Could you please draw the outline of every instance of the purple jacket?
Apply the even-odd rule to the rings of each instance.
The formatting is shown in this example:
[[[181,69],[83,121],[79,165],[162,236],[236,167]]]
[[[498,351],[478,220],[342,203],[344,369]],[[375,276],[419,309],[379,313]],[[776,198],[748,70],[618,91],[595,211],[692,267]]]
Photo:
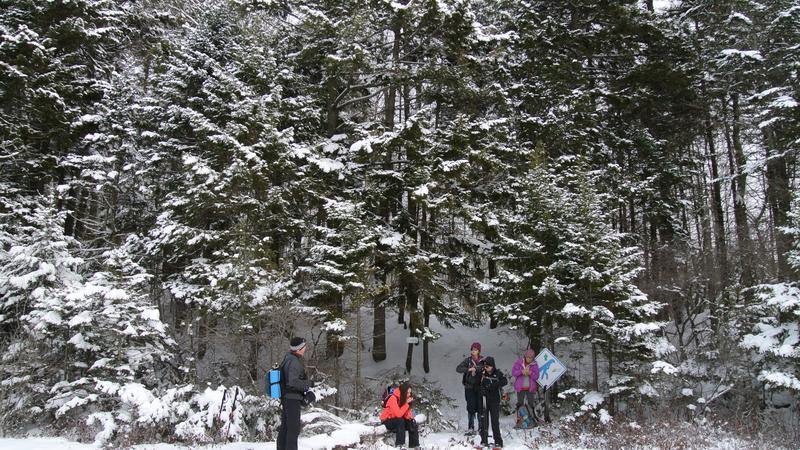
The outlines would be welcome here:
[[[525,365],[524,358],[519,358],[514,364],[512,370],[512,374],[515,378],[515,383],[514,387],[516,392],[520,392],[523,388],[524,384],[523,372]],[[535,392],[538,387],[537,382],[539,375],[539,367],[534,359],[529,366],[529,370],[530,390]]]

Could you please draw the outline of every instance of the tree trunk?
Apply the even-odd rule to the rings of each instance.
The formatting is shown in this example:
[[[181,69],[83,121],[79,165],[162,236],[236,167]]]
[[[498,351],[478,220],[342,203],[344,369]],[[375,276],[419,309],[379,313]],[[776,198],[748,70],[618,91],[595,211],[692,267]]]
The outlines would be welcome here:
[[[197,349],[195,355],[195,357],[198,361],[203,359],[207,351],[208,345],[209,336],[208,325],[208,318],[206,312],[202,312],[200,316],[198,321],[197,342]]]
[[[429,348],[430,341],[427,339],[423,339],[423,369],[425,373],[430,373]],[[426,329],[429,327],[431,314],[430,309],[430,304],[427,298],[423,301],[423,317],[424,325]]]
[[[706,109],[705,125],[706,157],[709,162],[711,177],[712,197],[711,195],[714,237],[714,265],[710,267],[712,275],[709,292],[709,296],[712,330],[716,331],[718,327],[717,307],[718,303],[718,293],[724,294],[727,287],[728,273],[728,257],[727,244],[725,236],[725,217],[722,204],[721,183],[718,166],[717,153],[713,132],[713,128],[709,109]],[[724,298],[719,300],[724,302]]]
[[[765,141],[767,168],[766,176],[767,180],[767,198],[773,222],[778,279],[783,280],[794,280],[792,269],[788,261],[788,253],[791,248],[791,236],[781,230],[789,225],[788,215],[791,205],[791,190],[787,168],[786,157],[781,153],[772,155],[770,150],[775,148],[773,134],[775,130],[769,129],[765,131]]]
[[[598,363],[598,358],[596,344],[594,341],[594,337],[592,337],[591,349],[592,363],[592,386],[594,391],[599,391]]]
[[[338,358],[342,356],[344,351],[344,344],[341,339],[341,332],[337,331],[326,331],[326,356],[329,358]],[[339,318],[343,316],[343,298],[341,292],[331,292],[328,296],[324,303],[332,317]]]
[[[402,280],[403,290],[409,312],[409,337],[418,337],[417,328],[420,326],[418,316],[417,305],[419,293],[416,285],[416,281],[413,274],[407,272],[402,275]],[[407,348],[407,353],[405,365],[406,373],[411,374],[414,343],[408,343]]]
[[[410,118],[411,114],[410,86],[407,84],[403,84],[403,102],[404,116],[403,118],[405,122]]]
[[[610,341],[608,344],[608,354],[607,352],[608,360],[608,373],[609,379],[612,379],[614,374],[613,365],[613,346]],[[615,410],[616,406],[615,401],[615,395],[610,393],[609,402],[609,414],[614,415],[616,411]]]
[[[353,381],[354,385],[352,401],[352,405],[353,409],[358,408],[359,402],[359,398],[361,374],[361,351],[362,347],[361,332],[361,303],[364,299],[363,294],[361,294],[356,308],[356,338],[355,342],[356,360],[354,377]]]
[[[430,251],[432,246],[430,225],[433,220],[433,213],[429,217],[427,205],[423,203],[420,209],[420,224],[419,228],[420,240],[420,248],[424,251]],[[431,311],[430,295],[424,295],[422,302],[422,323],[426,330],[429,327]],[[428,339],[423,339],[423,369],[425,373],[430,373],[429,346],[430,343]]]
[[[328,138],[336,134],[336,129],[338,128],[339,118],[339,114],[338,105],[332,104],[327,108],[326,117],[326,131]],[[336,95],[333,96],[335,99]]]
[[[384,114],[384,125],[387,130],[393,130],[396,111],[396,102],[397,84],[394,78],[397,73],[397,68],[399,63],[401,39],[401,21],[397,16],[392,22],[393,43],[392,48],[392,68],[390,84],[386,87],[386,96]]]
[[[390,291],[386,286],[388,273],[384,269],[381,273],[379,282],[384,286],[383,290],[384,294],[373,296],[373,318],[372,357],[375,362],[386,360],[386,313],[385,302]]]
[[[752,264],[753,252],[747,215],[746,194],[747,186],[746,161],[741,140],[741,114],[738,94],[734,92],[731,96],[732,104],[732,115],[729,152],[733,161],[731,173],[733,179],[732,188],[734,215],[736,226],[736,233],[739,258],[738,258],[741,269],[741,287],[749,287],[753,285],[754,279]]]
[[[259,381],[258,358],[260,347],[260,339],[256,336],[251,335],[249,341],[250,352],[249,353],[248,361],[245,361],[244,364],[248,369],[248,374],[253,384],[257,384]]]
[[[488,284],[496,275],[496,261],[490,255],[488,262],[488,278],[486,281]],[[496,315],[492,309],[489,313],[490,319],[490,324],[489,328],[493,329],[497,328],[498,324],[498,320]]]
[[[64,235],[75,237],[76,225],[78,221],[77,217],[79,205],[81,201],[81,194],[84,189],[73,187],[69,188],[69,196],[65,208],[67,212],[64,223]]]

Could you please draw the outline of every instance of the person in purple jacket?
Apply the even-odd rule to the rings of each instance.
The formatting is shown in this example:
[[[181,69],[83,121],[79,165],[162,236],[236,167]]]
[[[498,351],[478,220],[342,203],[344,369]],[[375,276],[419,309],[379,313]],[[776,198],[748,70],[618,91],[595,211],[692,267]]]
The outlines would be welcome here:
[[[537,382],[539,375],[539,367],[535,360],[534,350],[530,349],[526,349],[523,357],[517,359],[512,369],[512,374],[515,378],[515,383],[514,387],[517,395],[517,402],[516,406],[518,410],[523,404],[527,403],[528,407],[532,414],[534,413],[535,400],[535,396],[537,388]]]

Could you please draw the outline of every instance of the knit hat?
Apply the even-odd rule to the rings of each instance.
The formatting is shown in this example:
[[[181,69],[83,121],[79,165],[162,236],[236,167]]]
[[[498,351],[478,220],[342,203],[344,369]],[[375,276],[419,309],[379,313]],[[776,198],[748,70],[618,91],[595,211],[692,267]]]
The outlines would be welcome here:
[[[471,345],[470,350],[476,349],[479,351],[481,351],[481,344],[478,342],[473,342]]]
[[[295,337],[291,339],[290,344],[289,350],[293,352],[297,352],[303,349],[306,345],[306,341],[304,338],[300,337]]]
[[[527,349],[524,354],[524,357],[532,360],[536,357],[535,356],[534,351],[531,349]]]
[[[493,357],[486,357],[483,362],[484,366],[489,366],[496,367],[495,365],[495,361]]]

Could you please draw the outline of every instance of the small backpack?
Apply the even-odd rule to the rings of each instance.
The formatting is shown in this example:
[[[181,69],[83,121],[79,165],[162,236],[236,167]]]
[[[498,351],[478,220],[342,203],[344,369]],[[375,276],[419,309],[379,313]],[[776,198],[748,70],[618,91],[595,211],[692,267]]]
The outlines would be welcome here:
[[[395,387],[390,384],[385,387],[383,391],[381,403],[381,407],[385,409],[388,399],[390,398],[394,391]]]
[[[284,365],[286,361],[285,359],[280,363],[275,363],[272,368],[272,369],[267,372],[266,383],[266,392],[269,397],[277,399],[280,399],[286,390],[285,385],[285,379],[283,373]]]
[[[266,387],[266,392],[269,397],[277,399],[281,398],[282,392],[282,366],[281,368],[277,362],[270,371],[267,372]]]
[[[531,428],[535,423],[535,418],[530,407],[524,404],[519,406],[517,410],[516,425],[517,428]]]

